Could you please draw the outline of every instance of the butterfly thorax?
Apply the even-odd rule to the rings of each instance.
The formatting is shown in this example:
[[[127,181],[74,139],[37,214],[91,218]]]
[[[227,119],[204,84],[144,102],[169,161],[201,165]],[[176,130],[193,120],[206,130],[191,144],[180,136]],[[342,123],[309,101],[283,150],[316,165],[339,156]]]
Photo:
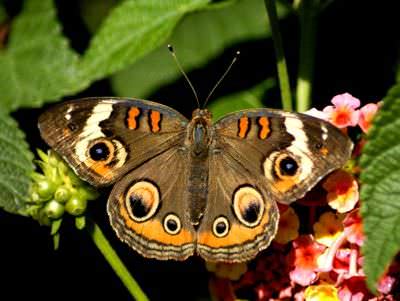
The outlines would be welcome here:
[[[188,127],[187,143],[190,147],[191,155],[195,157],[204,157],[208,155],[209,148],[212,138],[212,120],[211,122],[212,115],[208,110],[204,109],[197,109],[192,113],[192,118]]]

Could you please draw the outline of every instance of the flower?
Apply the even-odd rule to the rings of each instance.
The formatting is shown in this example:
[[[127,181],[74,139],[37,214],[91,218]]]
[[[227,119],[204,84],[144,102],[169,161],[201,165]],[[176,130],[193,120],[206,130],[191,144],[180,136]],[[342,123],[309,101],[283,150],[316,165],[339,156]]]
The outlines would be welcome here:
[[[275,237],[275,242],[282,244],[286,244],[291,241],[297,238],[299,234],[298,232],[299,228],[299,219],[296,213],[292,207],[288,207],[281,215],[279,222],[278,232],[277,233]]]
[[[360,106],[360,101],[348,93],[344,93],[336,96],[332,98],[331,103],[335,106],[328,106],[323,109],[323,113],[327,114],[327,118],[331,123],[340,128],[344,128],[350,126],[356,126],[359,120],[359,111],[355,110]]]
[[[339,170],[329,175],[322,185],[323,188],[328,192],[327,196],[327,200],[330,207],[337,210],[340,214],[341,213],[347,212],[353,209],[358,201],[359,197],[358,186],[357,182],[352,175],[347,172],[343,170]]]
[[[319,285],[315,285],[307,287],[304,294],[305,300],[306,301],[340,301],[339,297],[338,296],[337,289],[332,285],[326,284],[323,284]]]
[[[358,124],[364,133],[368,132],[368,131],[372,124],[372,121],[378,110],[378,104],[370,103],[364,106],[360,109],[359,120]]]
[[[372,297],[371,293],[367,289],[365,280],[365,276],[356,276],[344,280],[340,285],[340,288],[338,294],[341,301],[359,301],[366,300],[365,297]]]
[[[317,275],[316,271],[318,266],[317,261],[318,258],[323,252],[326,247],[320,244],[315,241],[312,235],[302,235],[292,242],[293,248],[291,255],[294,269],[290,271],[289,276],[292,281],[303,286],[306,286],[312,283],[317,279]]]
[[[359,210],[354,210],[348,215],[346,217],[343,221],[344,227],[344,232],[346,233],[347,239],[350,243],[353,243],[359,245],[357,246],[362,246],[364,240],[364,236],[361,217],[359,213]]]
[[[337,238],[343,230],[343,226],[341,220],[338,216],[331,212],[326,212],[320,216],[319,221],[314,224],[313,227],[316,241],[328,247],[332,245],[332,244]]]

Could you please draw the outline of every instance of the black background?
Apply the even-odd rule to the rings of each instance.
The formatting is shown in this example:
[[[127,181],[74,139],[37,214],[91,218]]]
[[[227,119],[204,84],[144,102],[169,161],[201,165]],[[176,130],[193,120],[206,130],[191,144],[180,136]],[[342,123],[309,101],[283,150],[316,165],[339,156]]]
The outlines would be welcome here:
[[[40,227],[34,220],[0,211],[0,300],[38,299],[43,300],[66,299],[76,300],[110,298],[117,300],[129,300],[130,296],[91,240],[85,231],[75,231],[71,220],[63,225],[60,249],[54,253],[48,227]],[[319,20],[316,55],[316,66],[313,98],[315,106],[321,109],[336,94],[349,92],[365,103],[380,100],[394,83],[396,66],[399,52],[398,11],[395,6],[397,1],[361,1],[337,0],[322,13]],[[138,255],[117,239],[107,221],[105,206],[108,192],[106,188],[101,198],[90,206],[90,214],[102,228],[124,262],[143,289],[152,300],[183,299],[187,300],[208,298],[207,275],[203,261],[197,257],[181,263],[147,260]],[[232,58],[234,52],[239,48],[242,54],[239,61],[217,92],[216,97],[253,86],[265,78],[275,74],[274,54],[271,40],[259,40],[232,46],[202,69],[193,71],[189,75],[200,95],[206,95]],[[79,16],[78,1],[57,1],[58,12],[64,28],[64,32],[71,40],[72,46],[81,53],[86,48],[90,36]],[[190,112],[196,105],[185,100],[194,98],[183,79],[156,92],[150,99],[161,101],[190,116]],[[295,78],[298,59],[298,20],[293,14],[280,23],[291,77]],[[46,148],[39,138],[36,126],[37,117],[43,109],[19,110],[13,114],[27,134],[32,148]],[[77,96],[101,96],[112,94],[109,82],[102,79]],[[275,89],[266,95],[266,105],[278,107],[279,92]],[[18,14],[22,1],[4,1],[11,15]]]

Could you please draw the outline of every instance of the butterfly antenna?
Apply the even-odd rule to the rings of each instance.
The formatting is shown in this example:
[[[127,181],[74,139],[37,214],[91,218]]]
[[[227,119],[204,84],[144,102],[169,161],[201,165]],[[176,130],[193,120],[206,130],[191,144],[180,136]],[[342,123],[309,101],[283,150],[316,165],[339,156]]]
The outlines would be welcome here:
[[[206,105],[216,89],[220,84],[229,72],[237,60],[240,54],[240,51],[237,51],[235,56],[234,57],[232,61],[224,73],[214,86],[209,94],[206,99],[204,103],[203,107],[204,109]]]
[[[195,97],[197,102],[198,108],[200,108],[200,102],[198,96],[194,87],[189,79],[187,75],[184,71],[176,55],[172,46],[172,45],[169,44],[167,47],[171,54],[180,71],[183,75],[190,86],[191,89]]]

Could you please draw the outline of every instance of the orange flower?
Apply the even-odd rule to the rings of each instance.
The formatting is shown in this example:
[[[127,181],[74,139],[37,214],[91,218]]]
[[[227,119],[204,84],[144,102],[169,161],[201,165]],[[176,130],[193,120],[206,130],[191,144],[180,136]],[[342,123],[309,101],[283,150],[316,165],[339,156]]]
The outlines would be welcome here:
[[[313,225],[315,236],[316,241],[328,247],[332,245],[333,243],[343,231],[343,227],[341,218],[336,217],[338,216],[331,212],[326,212],[320,216],[319,221]]]
[[[322,284],[320,285],[310,286],[306,288],[304,296],[305,297],[305,301],[340,301],[337,290],[333,285],[326,284]]]
[[[328,177],[322,185],[323,188],[328,192],[327,196],[327,200],[330,207],[337,210],[340,214],[341,213],[347,212],[353,209],[358,201],[359,197],[358,186],[357,182],[352,175],[343,170],[339,170],[328,176]]]
[[[355,110],[360,106],[360,101],[347,92],[343,94],[337,95],[333,97],[331,101],[334,106],[328,106],[323,109],[323,112],[326,114],[329,121],[336,126],[340,128],[345,128],[349,126],[356,126],[359,120],[359,111]]]
[[[282,244],[286,244],[291,241],[297,238],[299,234],[298,232],[299,228],[299,219],[296,213],[293,209],[292,207],[288,207],[281,215],[279,222],[278,232],[277,233],[275,237],[275,242]]]
[[[294,268],[289,274],[291,280],[296,283],[305,286],[309,285],[317,279],[317,275],[316,271],[318,267],[317,262],[318,258],[323,252],[326,247],[316,242],[311,235],[302,235],[292,242],[293,248],[291,255]]]
[[[368,131],[372,124],[373,119],[376,114],[378,110],[378,105],[373,103],[369,103],[361,108],[360,110],[359,123],[358,123],[360,127],[364,133],[368,132]]]

